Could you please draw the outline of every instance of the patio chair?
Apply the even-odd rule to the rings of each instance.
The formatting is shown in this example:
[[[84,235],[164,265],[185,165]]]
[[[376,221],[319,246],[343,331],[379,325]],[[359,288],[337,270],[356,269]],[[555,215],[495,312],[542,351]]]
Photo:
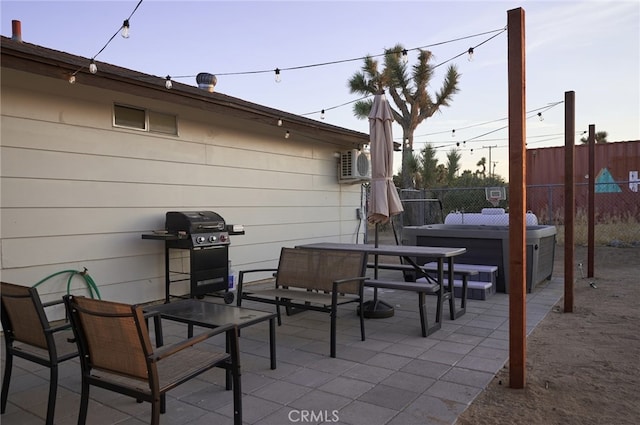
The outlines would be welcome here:
[[[67,295],[64,298],[79,349],[82,373],[81,400],[78,424],[86,424],[90,385],[96,386],[135,398],[138,402],[145,401],[152,403],[151,425],[159,424],[160,414],[165,412],[165,393],[179,385],[215,367],[231,370],[234,408],[234,424],[242,425],[241,390],[237,327],[233,325],[224,325],[171,345],[153,348],[143,312],[142,306],[138,306]],[[203,348],[199,344],[213,336],[226,333],[230,353]]]
[[[50,303],[42,304],[36,288],[1,282],[0,290],[1,306],[1,322],[3,327],[6,350],[5,368],[1,394],[1,413],[5,413],[7,403],[14,356],[30,361],[49,368],[50,372],[49,392],[46,419],[46,425],[53,424],[57,391],[58,367],[60,363],[78,356],[77,347],[73,340],[73,335],[70,323],[53,324],[48,321],[45,311],[45,307],[62,303],[62,299]]]

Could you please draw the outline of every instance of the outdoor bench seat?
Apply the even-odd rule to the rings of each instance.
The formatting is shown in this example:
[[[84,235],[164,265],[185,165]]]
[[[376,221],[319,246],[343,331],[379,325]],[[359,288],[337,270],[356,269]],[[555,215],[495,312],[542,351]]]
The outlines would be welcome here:
[[[418,305],[420,317],[422,336],[426,337],[441,328],[442,308],[442,292],[440,287],[437,283],[417,282],[410,282],[391,280],[367,279],[364,284],[366,287],[410,291],[418,292]],[[426,294],[431,295],[437,295],[438,299],[437,304],[435,320],[433,325],[429,327],[426,308]]]
[[[330,356],[336,358],[336,331],[337,307],[347,303],[358,303],[361,311],[363,306],[363,283],[365,279],[366,254],[362,252],[347,252],[338,250],[282,248],[277,269],[257,269],[240,271],[238,284],[237,305],[241,306],[242,300],[248,300],[276,305],[278,325],[281,325],[280,307],[283,306],[289,309],[321,311],[330,313]],[[259,272],[275,272],[275,286],[269,290],[244,285],[245,275]],[[365,340],[364,320],[360,316],[361,340]]]
[[[479,271],[469,265],[460,265],[456,264],[454,267],[454,276],[458,276],[462,278],[459,284],[460,289],[456,290],[455,285],[455,279],[453,285],[448,285],[446,273],[445,276],[445,285],[441,295],[438,291],[439,303],[449,301],[450,313],[451,321],[466,313],[466,303],[468,292],[469,277],[478,275]],[[378,269],[393,270],[398,270],[404,272],[405,280],[415,281],[423,285],[427,282],[433,282],[432,276],[434,272],[437,272],[437,263],[433,262],[418,267],[423,271],[422,276],[431,276],[431,281],[424,277],[418,278],[416,275],[416,269],[413,265],[409,264],[380,263],[377,265]],[[455,297],[461,298],[461,305],[456,312],[455,303]],[[424,312],[422,306],[424,302],[420,301],[420,306],[421,319]],[[368,263],[367,268],[375,268],[375,263]],[[443,266],[443,270],[448,271],[446,262]],[[364,286],[370,286],[368,280]],[[423,325],[423,336],[424,334],[424,323]],[[408,291],[414,289],[404,289]],[[430,293],[435,295],[435,292]]]

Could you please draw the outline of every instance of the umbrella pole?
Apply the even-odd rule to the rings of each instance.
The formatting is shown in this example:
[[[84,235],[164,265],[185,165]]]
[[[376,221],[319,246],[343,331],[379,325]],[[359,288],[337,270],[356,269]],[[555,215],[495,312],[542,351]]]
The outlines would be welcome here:
[[[378,288],[374,288],[374,300],[363,303],[363,316],[366,318],[386,318],[394,316],[394,308],[389,304],[378,299]],[[374,254],[374,279],[378,279],[378,269],[379,261],[378,254]],[[374,246],[378,249],[379,243],[379,224],[375,223],[375,235]]]

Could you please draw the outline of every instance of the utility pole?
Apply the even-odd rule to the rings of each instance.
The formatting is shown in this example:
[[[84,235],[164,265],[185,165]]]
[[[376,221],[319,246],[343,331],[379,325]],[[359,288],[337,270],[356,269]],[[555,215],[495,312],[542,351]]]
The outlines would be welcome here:
[[[492,148],[497,148],[497,145],[494,145],[490,146],[483,146],[483,148],[488,148],[489,150],[489,176],[492,177],[492,168],[491,154]]]

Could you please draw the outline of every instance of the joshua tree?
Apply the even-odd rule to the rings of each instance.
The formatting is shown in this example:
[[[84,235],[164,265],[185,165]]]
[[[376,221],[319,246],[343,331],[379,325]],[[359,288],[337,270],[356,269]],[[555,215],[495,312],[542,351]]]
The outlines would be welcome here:
[[[434,66],[430,63],[433,59],[432,52],[425,50],[419,50],[417,63],[411,67],[411,73],[402,58],[407,52],[402,45],[398,44],[392,48],[385,50],[383,69],[379,68],[378,61],[369,56],[365,58],[362,70],[354,74],[348,82],[351,93],[356,93],[365,95],[374,94],[387,90],[396,108],[391,108],[395,121],[403,128],[402,161],[402,188],[411,188],[411,180],[410,173],[404,172],[408,166],[408,162],[413,155],[413,138],[414,132],[418,125],[438,111],[442,107],[449,106],[454,94],[458,92],[458,83],[460,76],[455,65],[449,65],[441,89],[434,94],[430,94],[427,90],[434,73]],[[367,118],[372,106],[373,99],[359,100],[354,105],[354,115],[359,118]]]
[[[608,135],[609,134],[605,131],[599,131],[595,133],[595,140],[596,144],[604,143],[608,143],[607,137]],[[584,137],[583,136],[580,140],[582,144],[587,144],[588,142],[588,138]]]
[[[484,178],[486,174],[486,167],[487,161],[485,157],[482,157],[475,166],[482,167],[482,169],[481,171],[477,171],[477,174],[479,174]]]
[[[447,154],[447,174],[446,179],[448,183],[452,182],[455,178],[460,168],[460,161],[462,157],[458,150],[453,147]]]

